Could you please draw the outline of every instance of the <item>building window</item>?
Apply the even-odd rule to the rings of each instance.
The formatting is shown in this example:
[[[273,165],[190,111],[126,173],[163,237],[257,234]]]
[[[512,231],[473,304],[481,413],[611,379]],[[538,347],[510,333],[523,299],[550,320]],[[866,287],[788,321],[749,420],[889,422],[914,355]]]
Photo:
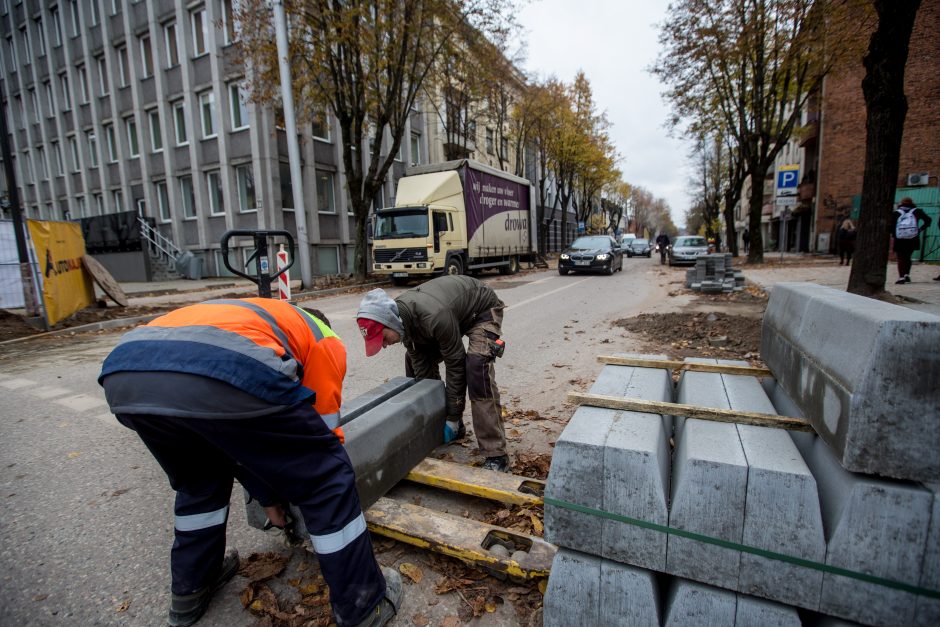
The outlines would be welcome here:
[[[14,119],[18,119],[20,123],[19,128],[25,128],[27,123],[24,105],[22,99],[19,95],[14,96],[15,109],[19,116],[14,116]]]
[[[135,203],[138,216],[143,217],[147,216],[146,206],[146,202],[144,198],[135,199]]]
[[[33,122],[38,123],[41,118],[41,113],[36,92],[34,88],[29,88],[28,92],[30,103]]]
[[[56,172],[57,176],[63,176],[65,172],[64,165],[63,157],[60,143],[56,141],[52,142],[54,156],[56,167]]]
[[[98,167],[97,140],[94,132],[86,132],[86,139],[89,155],[89,163],[91,167]]]
[[[24,54],[25,64],[27,65],[32,63],[32,49],[29,37],[29,33],[27,28],[25,25],[19,29],[21,39],[24,43]]]
[[[96,63],[99,81],[99,96],[107,96],[109,92],[109,83],[106,65],[106,61],[104,55],[102,55],[96,58]]]
[[[171,218],[168,195],[167,185],[165,181],[161,181],[154,184],[157,198],[159,219],[163,222],[170,222]]]
[[[47,80],[43,82],[44,93],[46,104],[47,117],[54,117],[55,113],[55,109],[53,93],[50,81]]]
[[[53,26],[53,35],[54,47],[58,47],[62,45],[62,33],[60,16],[58,7],[54,7],[50,10]]]
[[[154,110],[148,112],[152,153],[161,152],[163,148],[162,139],[162,131],[159,110]]]
[[[116,51],[119,68],[120,87],[127,87],[130,82],[127,46],[120,46]]]
[[[202,126],[202,134],[204,139],[210,138],[216,136],[215,123],[215,110],[214,93],[210,91],[199,94],[200,115]]]
[[[71,111],[71,98],[68,79],[67,75],[63,74],[59,76],[63,102],[63,111]]]
[[[411,144],[411,165],[413,166],[418,165],[422,163],[420,151],[420,136],[412,134],[410,140]]]
[[[11,62],[11,67],[9,68],[11,72],[17,72],[18,67],[15,44],[11,36],[6,37],[7,43],[8,54]]]
[[[165,42],[167,57],[167,67],[173,67],[179,64],[179,57],[177,33],[175,22],[169,22],[164,26]]]
[[[71,37],[77,37],[79,34],[79,23],[78,0],[70,0],[69,5],[71,20]]]
[[[281,194],[281,201],[282,209],[291,211],[295,208],[293,195],[291,173],[289,163],[285,162],[279,162],[279,174]]]
[[[80,158],[77,140],[73,134],[68,137],[69,147],[71,172],[79,172]]]
[[[493,154],[494,150],[494,133],[492,129],[486,127],[485,132],[485,150],[487,154]]]
[[[80,196],[77,198],[79,210],[79,217],[81,218],[88,217],[87,210],[87,204],[85,196]]]
[[[89,2],[90,6],[90,25],[94,26],[99,24],[101,20],[99,7],[98,0],[92,0]]]
[[[87,73],[85,65],[83,64],[78,66],[77,70],[79,82],[81,103],[85,104],[89,102],[89,91]]]
[[[106,124],[104,128],[106,139],[106,144],[108,152],[108,161],[112,163],[116,162],[118,158],[116,139],[113,124]]]
[[[173,105],[175,129],[177,145],[179,146],[188,144],[188,140],[184,105],[184,101],[179,101]]]
[[[192,219],[196,217],[194,190],[191,176],[183,176],[179,178],[181,197],[183,208],[183,215],[184,219]]]
[[[339,273],[339,248],[336,246],[318,246],[317,251],[319,271],[319,275],[334,275]]]
[[[111,0],[110,4],[111,10],[110,15],[117,15],[120,11],[120,0]]]
[[[256,207],[255,190],[253,178],[252,168],[250,164],[236,166],[236,178],[238,191],[239,211],[243,213],[246,212],[256,211]]]
[[[191,17],[193,39],[194,57],[198,57],[207,52],[208,32],[208,25],[205,7],[194,10],[190,13]]]
[[[34,167],[30,153],[28,151],[24,151],[22,160],[23,178],[27,184],[32,184],[34,181]]]
[[[247,111],[240,87],[237,83],[232,83],[229,88],[232,130],[238,130],[248,127],[248,118]]]
[[[38,35],[37,37],[39,46],[39,56],[44,56],[47,54],[46,49],[46,40],[42,22],[41,18],[34,19],[34,25]]]
[[[503,159],[509,159],[509,146],[507,138],[503,137],[500,141],[501,150],[500,149]]]
[[[128,143],[130,155],[133,158],[139,157],[139,143],[136,120],[133,116],[132,116],[125,119],[125,127],[126,127]]]
[[[225,45],[230,44],[237,40],[239,35],[238,28],[235,18],[234,13],[237,8],[238,0],[222,0],[222,16],[224,39]]]
[[[154,71],[154,67],[151,41],[150,37],[145,35],[140,38],[141,61],[142,67],[142,76],[145,78],[152,76]]]
[[[95,207],[96,215],[104,215],[104,211],[103,198],[100,193],[95,193],[93,196]]]
[[[112,193],[112,204],[113,212],[116,213],[122,212],[123,208],[123,195],[121,190],[113,190]]]
[[[314,138],[331,143],[331,130],[328,115],[322,112],[317,114],[313,121],[312,128],[312,134]]]
[[[318,212],[320,213],[335,214],[336,210],[334,199],[334,177],[333,173],[328,172],[316,171]]]
[[[36,152],[37,160],[39,164],[38,171],[40,180],[45,180],[49,178],[49,176],[44,147],[39,146]]]
[[[210,215],[220,215],[225,213],[222,189],[222,184],[220,171],[216,170],[205,173],[206,177],[209,199]]]

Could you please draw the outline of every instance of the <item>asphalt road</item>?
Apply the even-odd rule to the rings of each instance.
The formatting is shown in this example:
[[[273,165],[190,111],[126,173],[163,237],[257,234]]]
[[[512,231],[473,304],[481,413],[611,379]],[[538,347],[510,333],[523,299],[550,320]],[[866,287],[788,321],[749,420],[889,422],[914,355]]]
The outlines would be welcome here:
[[[63,338],[47,338],[0,348],[0,496],[5,504],[0,512],[0,589],[4,591],[0,612],[1,625],[164,625],[169,586],[168,555],[173,528],[172,493],[163,474],[139,440],[112,417],[96,380],[102,361],[119,338],[120,333]],[[682,271],[660,269],[657,260],[624,259],[624,271],[613,276],[558,275],[555,271],[530,272],[510,277],[486,277],[507,305],[503,329],[508,349],[496,369],[504,402],[567,418],[571,411],[562,401],[567,390],[589,383],[599,371],[596,354],[635,350],[611,321],[655,308],[667,289],[663,285]],[[309,302],[329,316],[335,330],[348,341],[348,374],[344,392],[349,399],[403,371],[404,350],[398,345],[366,359],[354,318],[360,294],[335,296]],[[230,542],[244,555],[278,548],[274,541],[246,525],[240,491],[236,486],[228,529]],[[250,626],[256,619],[242,609],[233,584],[216,597],[201,625]],[[512,624],[510,610],[490,617],[486,624]],[[399,625],[410,624],[407,601]],[[525,441],[512,444],[518,449],[527,446]],[[401,289],[389,288],[392,297]]]

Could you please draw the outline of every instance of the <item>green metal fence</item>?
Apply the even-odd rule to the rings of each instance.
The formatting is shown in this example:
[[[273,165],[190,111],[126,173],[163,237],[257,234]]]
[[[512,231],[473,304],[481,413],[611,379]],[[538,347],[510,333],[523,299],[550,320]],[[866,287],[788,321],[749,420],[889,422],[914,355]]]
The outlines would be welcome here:
[[[905,197],[910,197],[932,220],[932,224],[922,236],[921,249],[915,256],[915,260],[934,261],[940,261],[940,188],[930,187],[903,187],[897,189],[895,195],[895,204]],[[852,219],[857,221],[860,209],[861,195],[853,196],[853,209],[851,215]]]

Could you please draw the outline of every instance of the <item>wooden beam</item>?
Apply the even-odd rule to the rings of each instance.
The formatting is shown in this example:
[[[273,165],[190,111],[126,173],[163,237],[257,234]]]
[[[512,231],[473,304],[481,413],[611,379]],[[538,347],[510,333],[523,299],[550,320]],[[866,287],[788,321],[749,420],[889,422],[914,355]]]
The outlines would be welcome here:
[[[674,370],[684,370],[725,374],[763,377],[768,376],[773,376],[771,371],[766,368],[747,366],[709,364],[695,363],[673,360],[659,360],[605,355],[601,355],[597,358],[600,363],[612,365],[634,366],[639,367],[660,368]]]
[[[693,405],[591,394],[571,391],[567,396],[568,402],[584,405],[619,410],[679,416],[721,422],[778,428],[783,428],[791,430],[813,432],[813,428],[806,419],[753,412],[702,407]]]

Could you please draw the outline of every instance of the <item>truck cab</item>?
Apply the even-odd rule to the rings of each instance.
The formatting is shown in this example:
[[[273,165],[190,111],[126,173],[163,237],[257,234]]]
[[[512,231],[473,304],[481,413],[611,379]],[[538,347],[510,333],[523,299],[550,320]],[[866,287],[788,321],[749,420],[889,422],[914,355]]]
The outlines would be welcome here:
[[[374,218],[373,241],[373,269],[376,273],[389,275],[394,284],[404,284],[411,277],[444,274],[462,274],[464,270],[460,252],[466,247],[466,228],[464,214],[453,207],[438,205],[417,205],[377,210]]]

